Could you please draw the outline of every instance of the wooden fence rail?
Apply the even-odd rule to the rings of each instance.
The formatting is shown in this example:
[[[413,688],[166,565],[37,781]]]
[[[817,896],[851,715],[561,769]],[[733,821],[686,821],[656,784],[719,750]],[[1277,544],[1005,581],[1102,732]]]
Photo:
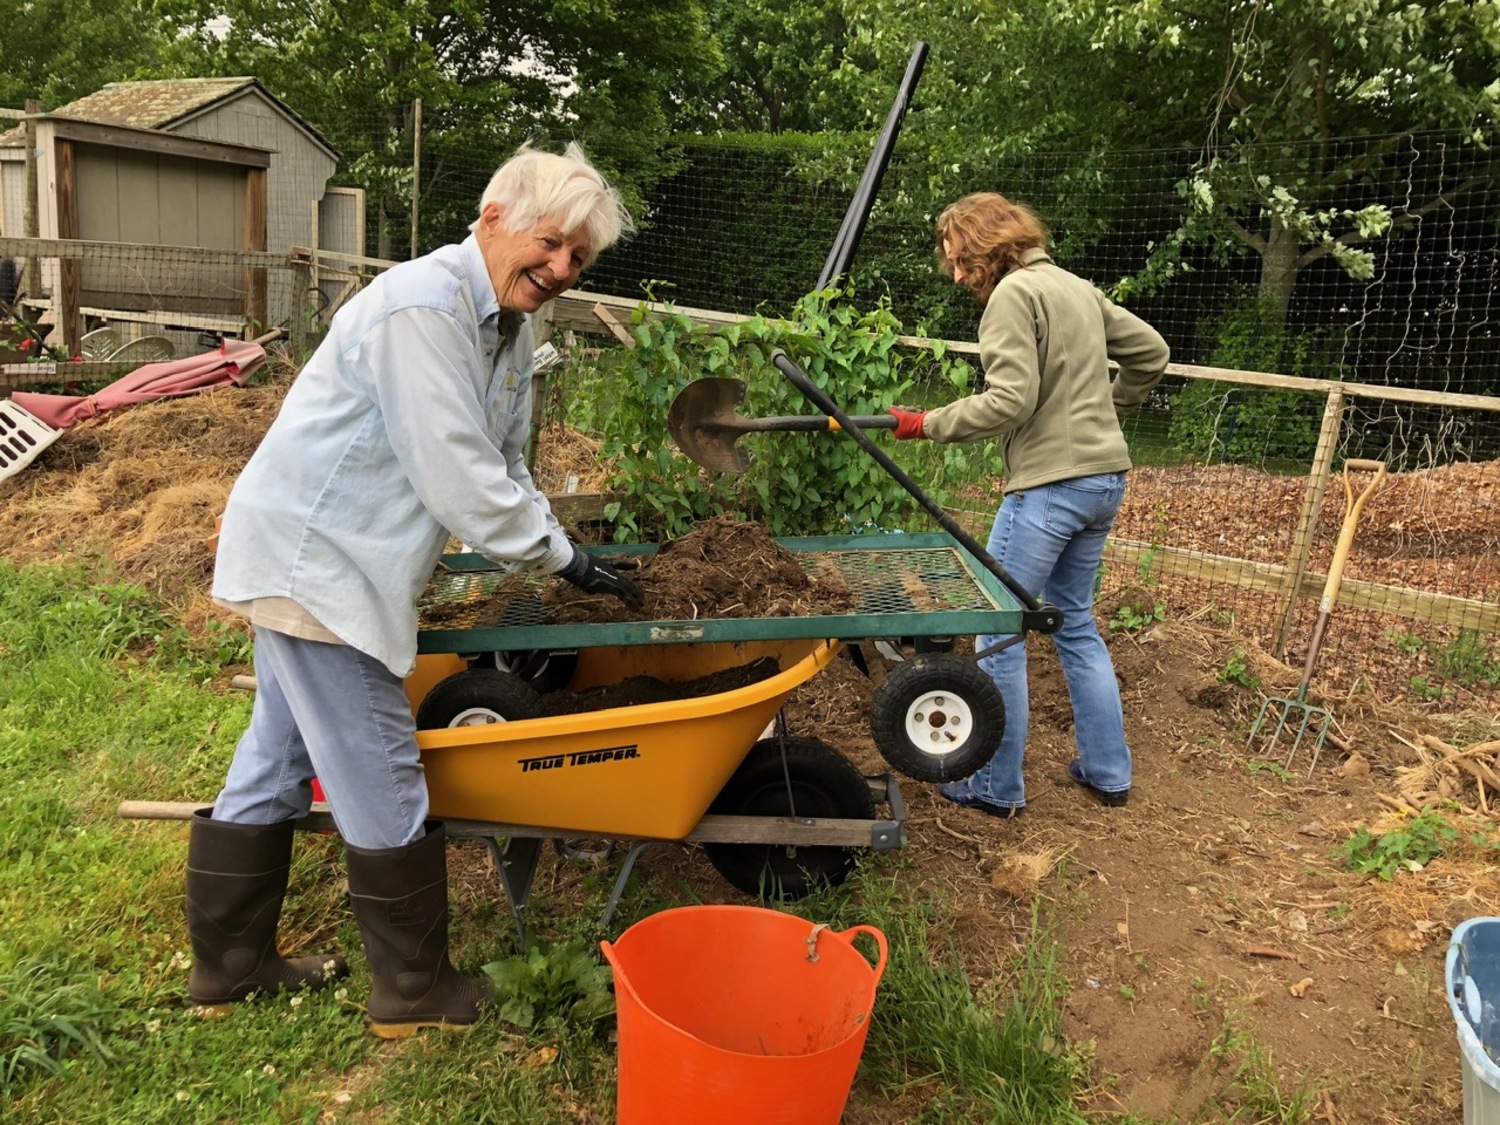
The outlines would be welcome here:
[[[1360,399],[1459,410],[1500,412],[1500,398],[1305,378],[1269,373],[1173,363],[1166,369],[1170,376],[1322,395],[1326,401],[1320,433],[1309,471],[1289,558],[1283,566],[1128,540],[1111,539],[1106,558],[1123,566],[1135,565],[1148,556],[1159,571],[1276,593],[1278,623],[1273,651],[1283,657],[1299,602],[1320,597],[1324,577],[1307,568],[1315,530],[1334,470],[1339,435],[1351,406]],[[351,290],[395,261],[301,248],[288,254],[63,240],[0,238],[0,256],[85,258],[96,255],[170,255],[185,262],[263,269],[275,266],[306,272],[333,271],[351,280]],[[649,316],[682,315],[701,327],[721,327],[753,319],[743,315],[578,290],[556,298],[539,316],[549,329],[629,340],[627,326],[640,307]],[[1500,603],[1346,579],[1339,595],[1339,604],[1500,633]],[[951,353],[977,357],[979,348],[973,341],[941,341]],[[931,348],[938,340],[903,335],[901,344],[918,349]],[[294,345],[302,335],[293,328]]]

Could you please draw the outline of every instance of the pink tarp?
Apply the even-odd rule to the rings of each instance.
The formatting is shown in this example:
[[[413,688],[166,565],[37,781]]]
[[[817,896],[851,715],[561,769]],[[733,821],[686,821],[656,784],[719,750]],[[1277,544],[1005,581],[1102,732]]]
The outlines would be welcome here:
[[[218,350],[180,359],[144,365],[91,395],[84,396],[15,392],[10,396],[13,401],[38,419],[58,429],[66,429],[77,422],[103,413],[120,406],[188,395],[213,387],[231,384],[243,385],[265,361],[265,349],[259,342],[224,339]]]

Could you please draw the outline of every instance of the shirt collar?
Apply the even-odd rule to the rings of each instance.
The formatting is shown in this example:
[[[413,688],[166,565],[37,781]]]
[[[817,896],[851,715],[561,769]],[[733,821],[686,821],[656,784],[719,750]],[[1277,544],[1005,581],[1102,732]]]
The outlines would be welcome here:
[[[502,312],[490,277],[475,235],[471,233],[461,245],[462,258],[475,304],[479,322],[483,323],[493,318],[498,318],[498,328],[501,335],[507,338],[513,337],[525,319],[525,314],[513,312]]]
[[[1024,251],[1021,257],[1021,265],[1023,268],[1037,263],[1043,261],[1051,261],[1050,257],[1045,248],[1039,247],[1035,247]]]
[[[462,258],[479,320],[483,322],[499,315],[500,309],[496,294],[475,235],[471,233],[461,244]]]

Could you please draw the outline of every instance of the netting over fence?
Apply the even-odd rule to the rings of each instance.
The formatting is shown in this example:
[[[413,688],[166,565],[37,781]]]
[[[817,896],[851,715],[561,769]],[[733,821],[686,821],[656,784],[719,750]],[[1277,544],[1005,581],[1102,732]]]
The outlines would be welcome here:
[[[1039,154],[998,167],[949,169],[938,177],[898,147],[852,267],[854,302],[886,301],[909,333],[972,341],[979,308],[933,268],[931,222],[945,204],[970,190],[995,189],[1032,204],[1054,232],[1056,258],[1147,318],[1169,339],[1175,364],[1288,377],[1239,381],[1176,368],[1128,429],[1137,463],[1102,586],[1123,621],[1204,613],[1231,620],[1296,662],[1305,644],[1344,507],[1340,468],[1348,457],[1382,460],[1392,474],[1365,511],[1323,658],[1329,668],[1383,669],[1404,681],[1492,687],[1500,672],[1489,638],[1500,624],[1500,577],[1495,572],[1500,421],[1495,412],[1500,247],[1488,156],[1454,136],[1424,135],[1250,152],[1245,174],[1308,187],[1285,213],[1313,215],[1313,227],[1298,231],[1263,208],[1178,240],[1191,211],[1194,153]],[[330,122],[270,118],[262,108],[237,105],[212,136],[207,114],[190,135],[133,144],[130,162],[80,125],[52,128],[71,147],[74,224],[27,229],[25,162],[0,138],[0,255],[13,263],[0,285],[59,344],[64,306],[78,317],[76,332],[167,338],[180,354],[218,333],[252,334],[275,324],[313,341],[342,302],[385,262],[462,238],[487,178],[510,148],[431,119],[417,140],[414,113]],[[604,256],[584,278],[584,290],[730,313],[785,315],[819,276],[867,153],[845,140],[834,146],[682,139],[676,173],[641,188],[640,234]],[[155,170],[153,209],[118,205],[145,153]],[[952,496],[989,495],[988,480],[940,482]],[[1403,389],[1407,395],[1332,394],[1339,385]],[[69,256],[49,251],[30,236],[79,242]],[[990,504],[959,501],[982,532]],[[191,198],[177,189],[189,167],[196,186]],[[1354,220],[1383,214],[1389,227]]]

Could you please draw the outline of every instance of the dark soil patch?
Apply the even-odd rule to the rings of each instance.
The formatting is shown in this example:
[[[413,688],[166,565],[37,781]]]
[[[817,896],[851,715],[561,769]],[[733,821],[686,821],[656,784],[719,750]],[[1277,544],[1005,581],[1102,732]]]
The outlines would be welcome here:
[[[560,624],[637,620],[681,620],[782,617],[838,613],[852,608],[856,599],[832,567],[807,568],[760,525],[725,516],[700,522],[686,535],[662,544],[654,554],[638,560],[627,556],[605,556],[638,584],[646,602],[641,610],[632,610],[611,596],[591,594],[565,583],[552,583],[541,594],[550,621]]]
[[[645,676],[632,677],[618,684],[598,687],[579,692],[563,691],[550,692],[543,696],[542,716],[565,715],[678,700],[699,698],[739,689],[768,678],[780,671],[777,661],[769,657],[688,681],[667,681]]]

